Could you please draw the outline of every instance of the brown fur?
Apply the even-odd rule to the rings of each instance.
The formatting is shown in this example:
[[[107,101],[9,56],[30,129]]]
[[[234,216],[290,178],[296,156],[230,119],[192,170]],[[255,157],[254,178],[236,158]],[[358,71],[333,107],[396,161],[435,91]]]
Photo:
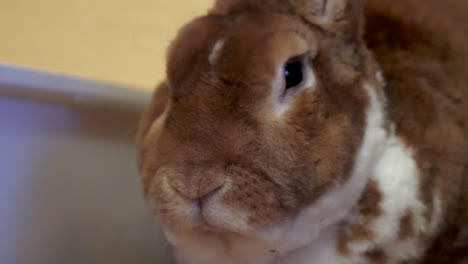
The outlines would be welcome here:
[[[468,87],[467,21],[460,10],[468,10],[467,1],[409,0],[368,0],[365,9],[365,15],[360,15],[364,1],[330,1],[344,4],[334,4],[330,10],[325,10],[313,0],[294,1],[266,0],[252,1],[219,1],[208,15],[197,19],[182,29],[168,52],[167,81],[156,90],[154,99],[143,117],[138,135],[139,163],[144,191],[164,225],[186,230],[200,227],[183,221],[174,209],[180,201],[190,202],[205,195],[228,180],[232,185],[222,199],[224,205],[233,210],[247,210],[251,229],[267,227],[285,215],[294,215],[326,193],[332,185],[345,183],[352,171],[355,154],[362,140],[368,98],[362,88],[364,82],[372,83],[379,95],[386,98],[389,121],[395,124],[396,133],[414,151],[421,174],[421,196],[428,208],[427,217],[431,216],[433,194],[440,193],[443,203],[444,220],[438,236],[427,241],[431,246],[423,263],[456,263],[468,247],[459,233],[465,224],[468,169],[468,126]],[[317,80],[317,89],[312,93],[302,93],[280,122],[272,114],[272,81],[276,76],[275,66],[302,52],[297,38],[305,40]],[[371,217],[381,213],[377,205],[379,192],[370,185],[364,193],[358,206],[361,214]],[[215,42],[221,38],[226,39],[220,58],[212,66],[207,59]],[[372,235],[360,227],[343,240],[341,249],[345,254],[347,241],[355,239],[369,239]],[[413,236],[411,213],[401,219],[400,238]],[[367,47],[372,51],[385,76],[386,86],[384,91],[376,78],[377,65]],[[316,18],[323,12],[332,12],[333,21],[325,24]],[[368,254],[371,259],[382,259],[381,251]],[[171,191],[163,188],[166,178]],[[217,233],[234,231],[215,229]]]
[[[413,219],[413,216],[411,211],[407,211],[404,215],[400,220],[399,232],[398,235],[399,239],[404,240],[408,238],[412,237],[415,235]]]
[[[366,30],[366,40],[383,69],[387,83],[386,91],[389,107],[389,116],[396,125],[397,133],[414,149],[422,174],[421,195],[428,207],[432,207],[431,198],[435,190],[441,193],[445,213],[445,225],[439,239],[448,236],[444,246],[434,246],[429,251],[427,263],[442,263],[451,256],[451,263],[455,263],[456,257],[450,254],[455,236],[463,226],[468,227],[468,223],[458,222],[466,209],[456,210],[457,207],[466,208],[467,185],[468,129],[466,122],[468,118],[468,53],[467,49],[468,35],[463,33],[468,23],[468,18],[456,20],[451,14],[468,12],[468,2],[464,1],[411,0],[405,1],[376,0],[368,2],[366,10],[367,25]],[[465,240],[466,251],[468,244]]]
[[[368,260],[373,264],[386,264],[388,260],[388,259],[382,249],[374,249],[369,251],[365,253],[365,255]]]

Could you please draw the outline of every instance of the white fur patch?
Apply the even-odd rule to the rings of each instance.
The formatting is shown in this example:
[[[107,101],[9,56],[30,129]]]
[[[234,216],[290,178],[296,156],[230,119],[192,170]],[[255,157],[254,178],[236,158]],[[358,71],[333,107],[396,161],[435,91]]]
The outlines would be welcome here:
[[[217,40],[212,49],[209,55],[208,59],[211,65],[214,65],[216,61],[219,57],[222,50],[224,46],[225,41],[222,39],[218,40]]]
[[[304,84],[304,88],[307,89],[311,89],[315,88],[316,84],[316,78],[313,70],[311,66],[307,66],[305,70],[305,80],[306,80]]]
[[[392,134],[385,144],[385,151],[382,157],[378,162],[373,174],[372,178],[377,184],[382,194],[382,200],[380,204],[382,211],[382,215],[373,221],[370,228],[375,236],[371,241],[362,241],[353,243],[350,245],[353,251],[357,253],[372,249],[377,246],[385,251],[388,256],[393,259],[400,260],[408,259],[419,255],[423,249],[417,239],[410,238],[406,240],[400,241],[398,235],[401,220],[408,211],[411,212],[413,221],[412,225],[416,234],[427,231],[428,226],[423,216],[425,208],[419,196],[419,178],[417,165],[410,150],[403,144],[399,138]]]

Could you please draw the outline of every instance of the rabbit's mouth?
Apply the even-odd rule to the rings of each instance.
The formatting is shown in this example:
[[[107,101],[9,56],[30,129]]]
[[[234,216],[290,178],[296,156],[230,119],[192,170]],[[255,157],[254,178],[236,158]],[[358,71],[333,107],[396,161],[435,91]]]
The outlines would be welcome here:
[[[197,200],[186,204],[186,209],[188,213],[185,217],[179,217],[173,218],[171,223],[164,221],[163,228],[167,240],[174,246],[193,245],[189,248],[195,247],[195,244],[199,245],[212,244],[214,249],[219,247],[231,249],[240,246],[237,244],[250,244],[254,247],[268,243],[266,239],[261,236],[260,228],[259,230],[249,223],[248,213],[233,209],[223,204],[223,197],[219,195],[214,195],[202,201]]]
[[[187,207],[191,220],[194,224],[194,228],[199,232],[214,233],[225,233],[248,234],[248,232],[252,230],[247,212],[245,212],[231,208],[223,202],[224,198],[221,191],[218,193],[214,193],[195,200],[188,203]]]
[[[178,177],[171,181],[171,176],[178,175],[167,169],[161,169],[158,177],[154,177],[147,198],[154,209],[161,223],[166,227],[183,232],[197,231],[205,231],[221,233],[231,233],[246,236],[252,235],[255,231],[264,229],[273,224],[285,214],[286,210],[282,205],[282,190],[270,181],[260,181],[257,175],[238,168],[236,173],[230,173],[216,181],[208,178],[203,178],[199,181],[190,180],[180,181]],[[202,175],[220,175],[215,173],[211,174],[209,170],[204,170]]]

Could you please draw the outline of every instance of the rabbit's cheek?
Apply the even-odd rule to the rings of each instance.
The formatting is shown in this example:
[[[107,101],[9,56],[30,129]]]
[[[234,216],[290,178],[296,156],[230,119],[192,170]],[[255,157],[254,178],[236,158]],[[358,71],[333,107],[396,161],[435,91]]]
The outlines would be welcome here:
[[[247,225],[249,230],[253,230],[268,226],[277,220],[284,212],[281,202],[280,195],[282,192],[278,186],[269,181],[257,179],[258,175],[235,175],[232,179],[232,184],[222,199],[223,204],[237,214],[241,213],[244,217],[245,224]]]

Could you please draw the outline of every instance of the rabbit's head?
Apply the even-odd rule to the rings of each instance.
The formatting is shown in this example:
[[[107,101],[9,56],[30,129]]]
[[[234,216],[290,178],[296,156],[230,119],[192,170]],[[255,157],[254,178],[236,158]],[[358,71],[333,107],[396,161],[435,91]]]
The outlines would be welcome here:
[[[141,124],[138,137],[139,163],[145,195],[164,227],[177,233],[211,236],[255,237],[258,232],[289,218],[294,218],[303,208],[311,205],[330,190],[347,182],[355,165],[357,153],[363,141],[366,124],[366,114],[370,99],[364,87],[369,82],[378,97],[382,92],[376,74],[378,70],[362,39],[363,21],[363,0],[238,1],[219,1],[210,14],[194,20],[182,29],[170,48],[167,59],[167,80],[158,88]]]

